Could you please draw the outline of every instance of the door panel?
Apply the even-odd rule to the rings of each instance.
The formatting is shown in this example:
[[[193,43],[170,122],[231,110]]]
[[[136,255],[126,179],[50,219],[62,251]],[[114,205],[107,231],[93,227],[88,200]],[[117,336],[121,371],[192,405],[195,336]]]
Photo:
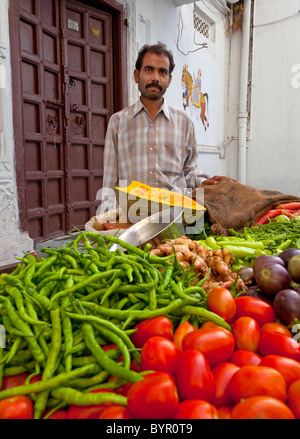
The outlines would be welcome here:
[[[75,227],[83,228],[85,223],[95,214],[97,206],[96,193],[102,186],[104,138],[109,117],[114,112],[113,95],[113,65],[112,16],[108,13],[75,1],[59,0],[19,0],[19,21],[22,111],[23,126],[25,210],[26,226],[30,236],[35,242],[42,241],[71,232]]]
[[[71,222],[82,228],[94,213],[96,192],[102,185],[103,166],[97,168],[97,164],[102,164],[105,134],[108,120],[113,108],[112,71],[112,20],[110,15],[68,0],[65,12],[66,35],[65,42],[65,58],[63,62],[67,66],[68,84],[66,98],[66,108],[70,110],[69,119],[69,131],[68,148],[70,160],[70,186],[73,198],[70,202],[70,213]]]

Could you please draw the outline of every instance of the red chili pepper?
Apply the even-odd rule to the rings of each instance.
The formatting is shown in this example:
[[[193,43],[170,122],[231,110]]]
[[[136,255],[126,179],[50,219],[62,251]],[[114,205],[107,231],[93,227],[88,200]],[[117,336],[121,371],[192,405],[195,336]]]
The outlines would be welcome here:
[[[283,203],[276,206],[274,207],[277,209],[281,209],[279,208],[285,209],[296,210],[300,209],[300,202],[291,202],[289,203]]]
[[[259,216],[254,222],[255,225],[260,219],[261,219],[266,216],[269,211],[273,209],[273,207],[270,208]]]
[[[290,217],[290,212],[284,209],[270,209],[268,212],[261,217],[257,219],[254,223],[254,225],[261,224],[266,224],[270,221],[268,220],[277,217],[275,216],[282,215],[289,215]]]

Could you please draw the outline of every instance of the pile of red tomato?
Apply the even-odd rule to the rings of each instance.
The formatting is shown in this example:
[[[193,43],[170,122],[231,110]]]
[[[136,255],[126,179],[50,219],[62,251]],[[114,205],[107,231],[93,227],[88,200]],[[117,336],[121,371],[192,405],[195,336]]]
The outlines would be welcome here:
[[[136,325],[137,330],[132,336],[132,340],[136,347],[141,349],[141,362],[139,371],[154,371],[145,374],[143,379],[135,383],[129,383],[114,391],[127,397],[127,407],[108,403],[88,407],[71,406],[56,413],[49,418],[86,419],[90,418],[105,419],[300,419],[300,344],[286,326],[276,322],[274,310],[270,304],[260,299],[248,296],[234,298],[227,288],[216,288],[208,294],[207,306],[209,310],[221,316],[232,328],[231,332],[208,320],[198,330],[187,321],[180,324],[174,333],[172,322],[165,316],[143,321]],[[5,399],[0,404],[0,414],[5,412]],[[137,370],[137,364],[133,362],[131,367]]]
[[[165,316],[137,324],[138,330],[134,336],[134,341],[137,346],[142,346],[141,357],[141,369],[158,371],[143,380],[130,386],[128,393],[128,412],[134,418],[210,419],[291,419],[300,418],[300,346],[287,327],[275,321],[275,314],[271,305],[260,299],[245,296],[234,299],[230,291],[224,288],[215,288],[208,296],[208,309],[223,317],[231,326],[231,332],[211,322],[206,322],[197,330],[190,323],[185,322],[178,326],[173,336],[171,323]]]

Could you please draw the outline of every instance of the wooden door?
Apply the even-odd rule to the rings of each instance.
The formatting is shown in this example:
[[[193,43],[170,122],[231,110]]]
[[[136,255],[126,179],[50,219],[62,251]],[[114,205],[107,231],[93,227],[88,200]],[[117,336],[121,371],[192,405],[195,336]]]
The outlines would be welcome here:
[[[87,221],[95,214],[97,206],[96,193],[102,186],[104,138],[109,117],[115,111],[114,98],[114,86],[115,82],[113,54],[113,21],[111,13],[75,1],[61,0],[19,0],[18,18],[19,34],[19,55],[20,77],[19,93],[21,109],[15,119],[15,130],[18,125],[16,120],[22,122],[22,139],[16,142],[17,169],[22,174],[17,176],[21,214],[30,237],[36,242],[43,241],[69,233],[76,227],[82,229]]]

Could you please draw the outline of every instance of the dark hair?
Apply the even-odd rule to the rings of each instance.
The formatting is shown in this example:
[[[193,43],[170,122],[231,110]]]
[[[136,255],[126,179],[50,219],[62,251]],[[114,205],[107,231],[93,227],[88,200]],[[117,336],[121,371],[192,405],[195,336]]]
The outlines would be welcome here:
[[[139,72],[141,69],[142,65],[145,54],[149,52],[154,53],[161,56],[165,56],[168,57],[170,66],[169,69],[169,73],[171,74],[175,67],[174,60],[172,52],[168,50],[166,46],[164,44],[158,43],[159,44],[149,45],[145,45],[140,49],[136,62],[135,67]]]

